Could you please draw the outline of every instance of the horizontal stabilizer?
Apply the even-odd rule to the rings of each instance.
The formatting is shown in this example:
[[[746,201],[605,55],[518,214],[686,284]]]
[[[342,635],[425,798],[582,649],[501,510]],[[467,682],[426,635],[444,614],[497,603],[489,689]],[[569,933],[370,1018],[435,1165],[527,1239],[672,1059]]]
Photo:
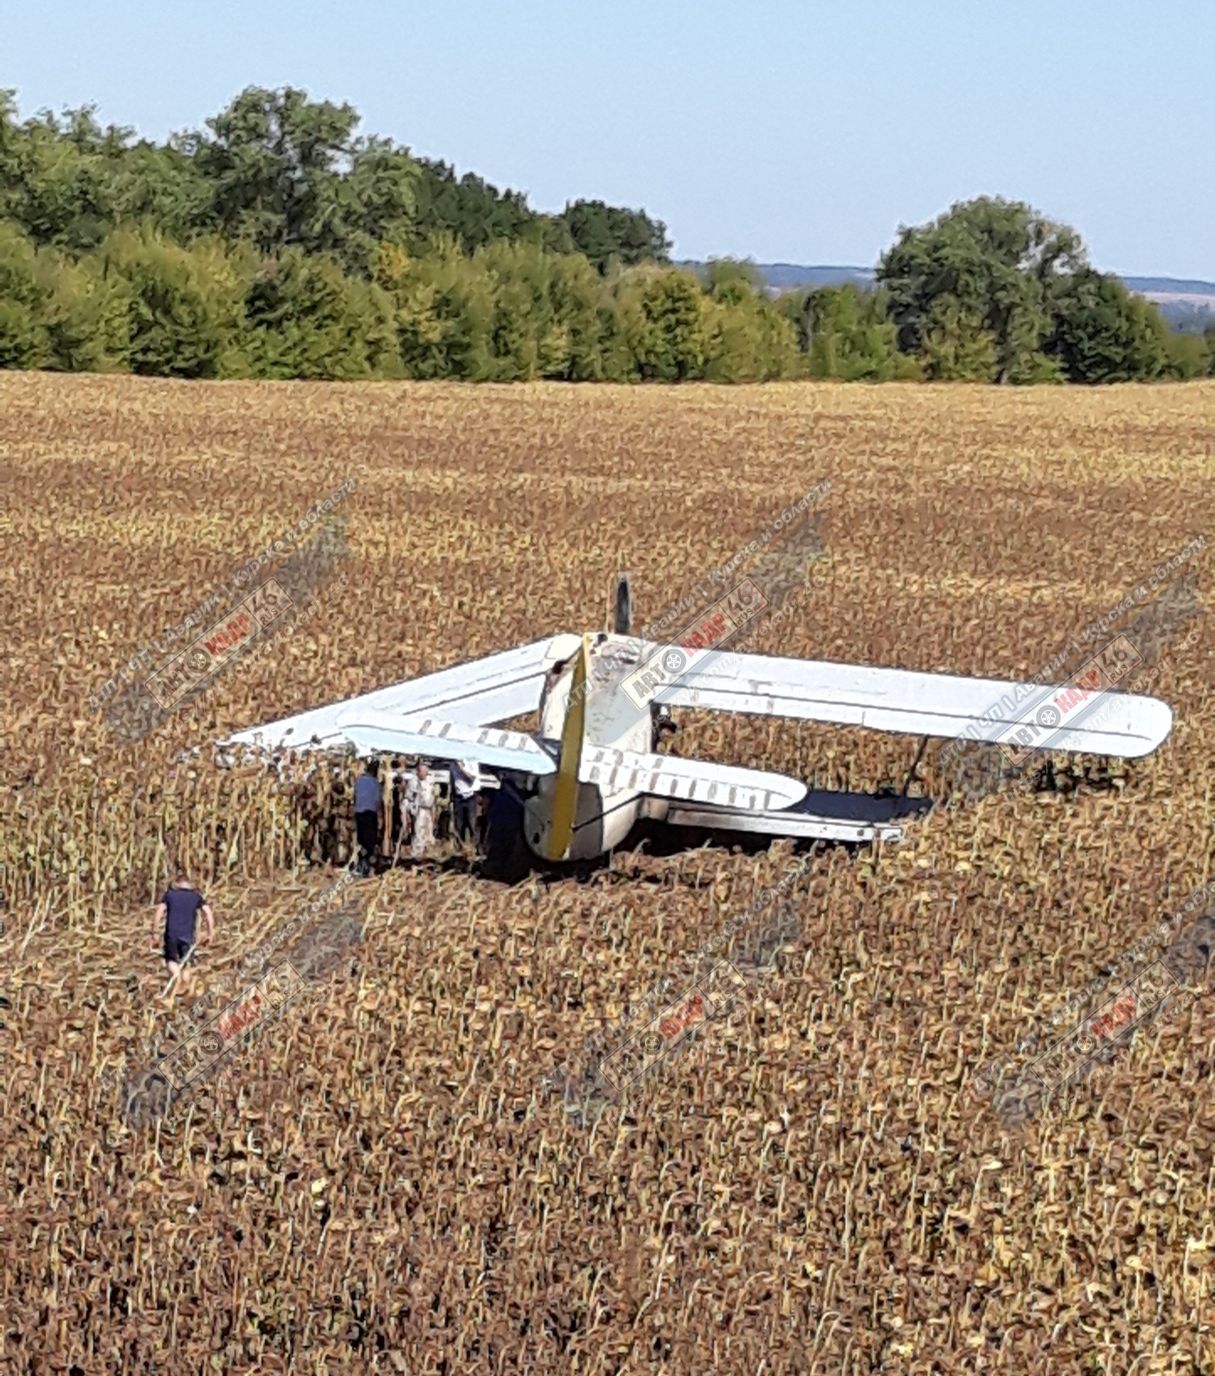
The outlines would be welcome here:
[[[630,791],[667,798],[750,811],[766,811],[796,805],[806,794],[805,784],[780,774],[675,756],[641,753],[601,746],[584,746],[577,776],[581,782],[594,784],[607,794]]]
[[[418,755],[439,759],[476,761],[479,765],[537,775],[551,774],[556,771],[555,758],[528,734],[491,727],[479,727],[428,718],[403,722],[394,715],[355,708],[341,715],[338,721],[339,735],[355,747],[360,755],[385,753]]]

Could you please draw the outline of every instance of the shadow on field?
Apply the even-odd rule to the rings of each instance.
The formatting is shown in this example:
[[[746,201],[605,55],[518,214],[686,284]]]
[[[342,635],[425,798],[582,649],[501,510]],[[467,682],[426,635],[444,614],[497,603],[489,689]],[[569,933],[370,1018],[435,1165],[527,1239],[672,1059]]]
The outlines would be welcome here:
[[[784,838],[717,828],[681,826],[647,820],[639,821],[616,851],[593,859],[554,866],[539,860],[529,851],[513,815],[504,809],[500,818],[503,829],[496,837],[491,829],[485,859],[470,869],[477,877],[511,886],[539,874],[550,882],[571,881],[584,884],[601,881],[606,874],[609,882],[640,882],[665,886],[667,878],[645,873],[628,859],[642,850],[656,858],[668,858],[706,848],[720,849],[752,856],[768,851],[776,839],[792,843],[793,854],[805,854],[839,845],[853,852],[868,846],[868,842],[831,841],[818,838]],[[890,794],[847,793],[811,790],[797,807],[788,812],[844,822],[886,823],[920,817],[934,806],[934,799]],[[456,868],[449,861],[442,868]]]

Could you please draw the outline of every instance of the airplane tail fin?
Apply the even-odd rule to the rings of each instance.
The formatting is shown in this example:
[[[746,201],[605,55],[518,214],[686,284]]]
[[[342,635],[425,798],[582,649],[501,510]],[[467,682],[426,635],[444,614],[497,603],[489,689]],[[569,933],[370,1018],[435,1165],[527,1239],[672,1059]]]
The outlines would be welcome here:
[[[626,572],[619,572],[616,576],[612,605],[610,630],[614,635],[629,636],[632,632],[633,609],[630,574]]]

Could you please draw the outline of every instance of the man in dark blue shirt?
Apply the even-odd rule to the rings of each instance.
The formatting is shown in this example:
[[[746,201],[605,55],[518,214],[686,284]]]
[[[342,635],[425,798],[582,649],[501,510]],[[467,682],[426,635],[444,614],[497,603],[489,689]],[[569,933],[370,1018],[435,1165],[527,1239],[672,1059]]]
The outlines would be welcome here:
[[[164,923],[163,952],[168,972],[171,978],[180,976],[183,985],[185,981],[185,963],[195,944],[197,915],[201,911],[206,927],[204,942],[210,942],[214,932],[213,911],[201,893],[193,887],[185,873],[179,871],[172,883],[165,892],[156,910],[156,924]]]
[[[383,802],[382,788],[378,777],[380,764],[376,758],[367,759],[363,773],[356,781],[354,792],[354,805],[356,836],[358,850],[357,871],[362,876],[369,876],[380,848],[381,831],[380,827]]]

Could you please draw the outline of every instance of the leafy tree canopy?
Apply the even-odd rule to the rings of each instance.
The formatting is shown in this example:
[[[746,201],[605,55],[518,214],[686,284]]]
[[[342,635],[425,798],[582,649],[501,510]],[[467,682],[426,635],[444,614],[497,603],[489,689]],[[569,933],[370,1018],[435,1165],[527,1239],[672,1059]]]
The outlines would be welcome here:
[[[1023,203],[986,196],[956,205],[928,225],[901,229],[897,241],[880,259],[876,279],[886,290],[900,350],[922,354],[940,334],[943,320],[963,324],[968,334],[962,350],[972,361],[965,366],[978,370],[978,355],[986,352],[976,332],[989,336],[994,351],[993,376],[996,381],[1027,381],[1041,365],[1041,348],[1051,329],[1050,295],[1059,274],[1075,271],[1086,263],[1081,238],[1069,227],[1050,221]]]

